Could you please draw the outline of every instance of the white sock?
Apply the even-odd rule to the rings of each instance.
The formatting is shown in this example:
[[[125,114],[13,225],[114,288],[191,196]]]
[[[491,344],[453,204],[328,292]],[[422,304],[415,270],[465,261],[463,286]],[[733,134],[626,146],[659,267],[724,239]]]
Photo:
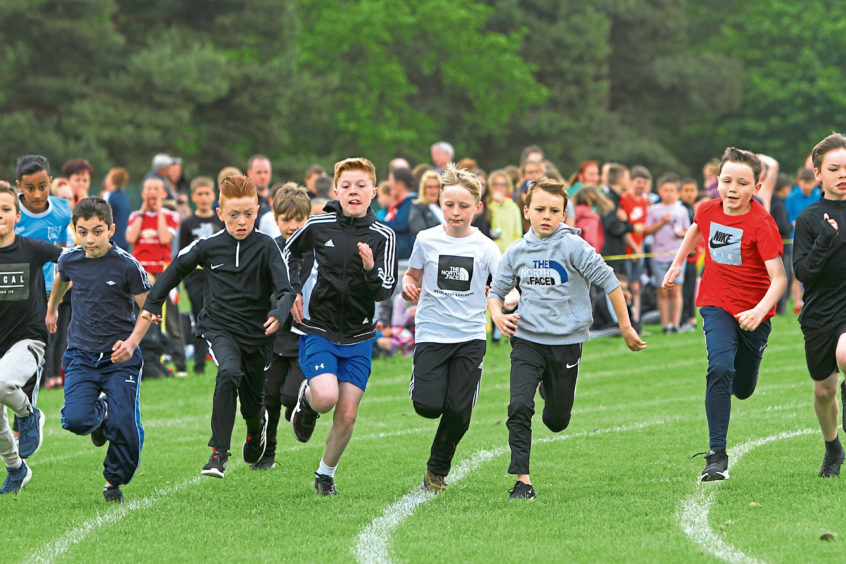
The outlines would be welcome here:
[[[317,473],[323,475],[330,476],[328,477],[333,477],[336,470],[337,466],[333,467],[328,466],[322,459],[321,460]]]

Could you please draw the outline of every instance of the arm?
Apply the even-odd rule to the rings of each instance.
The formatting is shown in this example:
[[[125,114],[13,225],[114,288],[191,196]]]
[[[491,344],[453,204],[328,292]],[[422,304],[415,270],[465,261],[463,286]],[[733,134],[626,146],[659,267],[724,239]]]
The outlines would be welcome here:
[[[273,295],[276,305],[274,309],[269,312],[268,317],[264,325],[267,335],[271,334],[284,324],[288,317],[295,298],[295,294],[288,278],[287,269],[281,254],[275,242],[271,242],[268,246],[269,260],[269,268],[274,290]]]
[[[421,293],[420,288],[423,274],[423,270],[411,267],[408,267],[402,281],[402,295],[404,299],[410,302],[417,303]]]
[[[162,307],[171,289],[175,288],[184,277],[195,270],[202,260],[202,252],[200,244],[194,244],[181,251],[166,269],[157,278],[153,287],[149,292],[144,303],[143,309],[157,316],[161,315]]]
[[[384,243],[376,245],[376,249],[371,249],[367,243],[358,242],[359,255],[362,259],[365,285],[374,293],[373,299],[377,302],[388,299],[393,295],[397,280],[398,260],[396,250],[396,234],[388,230],[378,231],[384,238]]]
[[[137,241],[139,237],[145,211],[146,211],[145,205],[142,205],[141,211],[130,220],[126,230],[125,235],[128,243],[134,245]]]
[[[670,214],[666,214],[654,223],[644,229],[643,232],[644,235],[649,235],[653,234],[659,230],[665,225],[670,222],[672,218],[671,218]]]
[[[614,237],[621,237],[625,234],[633,231],[634,230],[631,224],[626,221],[622,221],[618,218],[616,210],[613,210],[602,217],[602,223],[605,234]]]
[[[608,293],[608,296],[616,315],[621,332],[627,346],[633,351],[639,351],[644,349],[647,345],[639,336],[632,326],[621,287],[618,285],[615,289]]]
[[[820,220],[819,232],[815,235],[811,224],[812,220],[808,214],[801,214],[797,219],[794,237],[793,258],[793,267],[796,278],[806,284],[815,282],[821,275],[835,239],[838,235],[838,226],[835,220],[831,219],[826,212]]]
[[[488,308],[491,314],[492,321],[503,334],[508,337],[512,336],[516,330],[520,317],[519,313],[506,314],[502,312],[503,301],[516,284],[516,276],[513,271],[511,259],[515,246],[512,246],[501,259],[489,293],[488,302]]]
[[[174,234],[167,222],[168,218],[167,214],[162,211],[160,208],[157,215],[157,231],[160,242],[164,245],[169,245],[173,241]]]
[[[55,277],[48,305],[45,319],[45,323],[50,333],[55,333],[57,330],[58,306],[68,289],[70,288],[71,282],[62,280],[61,275],[57,273]]]
[[[678,277],[687,255],[696,248],[701,239],[702,235],[697,223],[693,223],[687,232],[662,283],[662,287],[667,288],[671,288],[676,277]]]
[[[770,286],[761,301],[752,309],[741,312],[735,316],[742,330],[753,331],[759,326],[761,322],[767,314],[775,305],[784,294],[787,287],[786,276],[781,257],[777,256],[764,262],[769,276],[771,280]]]
[[[502,300],[496,296],[489,296],[488,301],[488,308],[491,314],[491,319],[504,336],[509,337],[513,336],[516,331],[520,317],[519,313],[504,314],[502,311]]]
[[[766,165],[767,171],[765,175],[762,175],[761,181],[761,185],[758,195],[768,212],[770,208],[771,199],[775,184],[776,177],[779,171],[779,163],[773,158],[764,154],[757,154],[758,158]]]
[[[135,326],[129,337],[125,340],[119,340],[113,345],[111,359],[114,363],[126,362],[131,359],[139,344],[148,330],[151,324],[158,324],[161,320],[161,316],[155,315],[146,310],[141,309]],[[144,292],[133,296],[133,298],[142,309],[148,294]]]

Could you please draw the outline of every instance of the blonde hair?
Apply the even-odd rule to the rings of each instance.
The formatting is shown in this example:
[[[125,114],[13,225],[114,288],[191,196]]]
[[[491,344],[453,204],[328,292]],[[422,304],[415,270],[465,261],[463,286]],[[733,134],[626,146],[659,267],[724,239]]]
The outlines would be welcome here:
[[[239,176],[243,174],[237,167],[229,166],[222,168],[217,177],[217,182],[218,186],[221,186],[224,180],[229,177],[234,176]]]
[[[507,185],[506,192],[507,195],[512,195],[514,191],[514,185],[511,176],[503,169],[495,170],[489,174],[487,179],[488,185],[488,190],[489,192],[493,189],[491,188],[495,178],[500,177],[504,178]]]
[[[427,181],[433,178],[438,180],[439,186],[439,194],[443,187],[441,183],[441,177],[433,170],[425,171],[421,178],[420,177],[417,203],[433,204],[437,204],[437,200],[433,202],[428,200],[428,196],[426,196],[425,185]]]
[[[564,183],[558,180],[546,177],[543,177],[531,184],[531,186],[527,191],[525,199],[525,207],[530,207],[532,198],[535,193],[540,190],[556,196],[559,196],[563,198],[563,206],[565,210],[568,202],[568,197]]]
[[[353,157],[337,162],[334,167],[333,186],[337,188],[338,181],[342,173],[347,171],[358,170],[365,172],[369,177],[373,186],[376,187],[376,172],[375,167],[371,161],[362,157]]]
[[[457,168],[454,163],[448,163],[440,177],[441,181],[442,191],[445,187],[458,185],[469,191],[477,204],[481,199],[481,186],[475,174],[465,169]]]
[[[281,217],[286,220],[293,219],[304,219],[309,217],[311,210],[311,200],[308,195],[306,188],[298,185],[294,182],[287,182],[278,189],[273,198],[273,211],[276,218]]]
[[[247,176],[239,175],[237,176],[231,176],[224,179],[220,186],[219,206],[223,207],[226,201],[230,199],[245,198],[251,198],[258,202],[256,185]]]

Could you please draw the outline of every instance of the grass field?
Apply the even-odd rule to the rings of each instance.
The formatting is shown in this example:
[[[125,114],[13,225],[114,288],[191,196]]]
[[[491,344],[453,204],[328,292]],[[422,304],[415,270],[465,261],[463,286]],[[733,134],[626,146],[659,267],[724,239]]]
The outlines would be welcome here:
[[[824,449],[812,406],[812,385],[805,369],[801,335],[794,315],[776,319],[756,392],[748,401],[734,401],[730,432],[731,480],[720,483],[698,484],[704,460],[690,455],[708,449],[704,401],[705,350],[701,332],[665,336],[651,326],[647,351],[631,354],[618,337],[586,343],[571,427],[553,435],[535,418],[532,476],[539,497],[533,502],[510,502],[506,418],[509,364],[507,344],[489,347],[480,394],[469,432],[458,448],[448,491],[435,497],[419,490],[436,422],[415,416],[407,392],[411,359],[389,359],[376,362],[353,438],[336,474],[339,497],[319,498],[313,491],[313,479],[329,424],[324,416],[310,444],[298,444],[287,426],[281,429],[276,469],[254,472],[239,459],[244,425],[237,421],[226,479],[200,478],[199,471],[207,459],[213,371],[204,376],[144,382],[141,401],[146,437],[139,474],[124,490],[129,503],[107,507],[101,495],[103,450],[59,427],[62,391],[43,391],[38,400],[47,417],[44,446],[30,461],[34,478],[20,495],[0,497],[2,562],[65,561],[279,561],[294,562],[399,561],[416,562],[467,561],[658,562],[707,561],[830,562],[843,559],[846,528],[843,518],[846,496],[841,480],[816,477]]]

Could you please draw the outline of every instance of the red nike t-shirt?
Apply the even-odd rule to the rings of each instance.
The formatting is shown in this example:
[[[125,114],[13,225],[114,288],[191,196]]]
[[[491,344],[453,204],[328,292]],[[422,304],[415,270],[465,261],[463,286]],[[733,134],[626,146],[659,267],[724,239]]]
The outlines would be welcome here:
[[[144,214],[138,239],[133,246],[132,254],[150,274],[161,274],[172,259],[171,244],[164,244],[160,241],[158,231],[158,213],[163,213],[166,218],[167,229],[175,236],[179,225],[179,216],[176,212],[163,208],[157,212],[148,211]],[[142,213],[139,211],[135,211],[130,214],[129,223]]]
[[[718,306],[733,315],[754,308],[766,293],[770,285],[770,279],[764,261],[781,256],[783,252],[783,244],[776,225],[772,217],[761,204],[752,199],[750,211],[742,215],[728,215],[724,213],[720,198],[702,204],[693,217],[706,242],[705,266],[695,306]],[[775,315],[775,306],[768,313],[765,320]]]
[[[624,210],[628,216],[628,222],[633,225],[641,224],[645,227],[647,219],[647,210],[650,203],[647,195],[636,196],[631,192],[627,191],[621,197],[620,205]],[[642,244],[644,235],[633,232],[629,234],[633,241],[638,244]],[[626,248],[626,253],[630,254],[634,253],[634,249],[628,244]]]

